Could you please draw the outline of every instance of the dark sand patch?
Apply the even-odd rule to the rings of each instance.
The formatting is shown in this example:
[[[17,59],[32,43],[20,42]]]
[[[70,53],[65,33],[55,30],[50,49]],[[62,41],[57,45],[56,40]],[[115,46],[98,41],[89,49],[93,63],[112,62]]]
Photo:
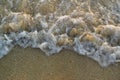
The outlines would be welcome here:
[[[25,49],[19,47],[15,47],[8,55],[1,59],[0,60],[0,80],[120,80],[120,64],[116,65],[112,65],[106,68],[103,68],[99,66],[96,62],[90,59],[83,56],[80,56],[74,52],[68,50],[64,50],[59,53],[52,56],[46,56],[43,52],[38,49],[33,49],[29,48]]]

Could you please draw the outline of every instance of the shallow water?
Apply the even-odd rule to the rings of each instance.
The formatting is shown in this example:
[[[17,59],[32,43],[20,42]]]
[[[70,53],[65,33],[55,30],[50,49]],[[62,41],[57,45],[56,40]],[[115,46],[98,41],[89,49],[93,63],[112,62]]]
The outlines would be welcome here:
[[[29,0],[1,0],[0,5],[0,51],[0,58],[1,58],[9,52],[14,46],[18,45],[24,48],[30,47],[35,48],[39,48],[44,52],[45,52],[47,56],[58,53],[63,49],[69,49],[77,52],[78,54],[87,56],[98,62],[102,67],[105,67],[111,64],[118,62],[120,62],[120,26],[119,24],[120,20],[120,15],[119,11],[120,7],[120,0],[93,0],[95,1],[89,0],[60,0],[62,1],[56,0],[35,0],[37,1]]]
[[[120,64],[112,65],[106,68],[102,68],[99,64],[94,61],[90,59],[85,56],[78,55],[76,52],[68,50],[64,50],[57,54],[50,56],[49,57],[44,54],[45,53],[38,49],[36,49],[26,48],[26,49],[19,47],[14,47],[14,49],[12,49],[8,55],[1,59],[0,60],[0,80],[37,80],[81,80],[79,79],[86,80],[119,80],[120,78]]]

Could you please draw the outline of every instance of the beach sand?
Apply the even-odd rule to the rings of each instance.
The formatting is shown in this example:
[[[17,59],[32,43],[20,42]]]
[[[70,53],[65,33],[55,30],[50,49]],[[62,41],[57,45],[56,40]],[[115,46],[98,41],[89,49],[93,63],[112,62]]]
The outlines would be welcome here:
[[[69,50],[64,50],[57,54],[50,56],[49,57],[44,54],[40,49],[34,49],[28,48],[24,49],[19,47],[15,47],[10,53],[1,59],[0,60],[0,80],[120,80],[120,64],[112,65],[106,68],[102,68],[98,63],[84,56],[81,56],[74,52]]]

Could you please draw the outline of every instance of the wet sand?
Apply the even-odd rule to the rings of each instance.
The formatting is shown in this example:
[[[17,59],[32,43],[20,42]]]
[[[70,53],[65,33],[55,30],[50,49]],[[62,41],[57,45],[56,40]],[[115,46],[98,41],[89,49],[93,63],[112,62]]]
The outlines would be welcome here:
[[[103,68],[99,66],[99,64],[92,60],[84,56],[81,56],[76,53],[72,51],[66,50],[61,51],[59,54],[56,54],[52,56],[46,56],[43,52],[38,49],[33,49],[29,48],[25,49],[19,47],[15,47],[8,55],[1,59],[0,60],[0,80],[120,80],[120,64],[114,65],[114,66],[112,65],[106,68]]]

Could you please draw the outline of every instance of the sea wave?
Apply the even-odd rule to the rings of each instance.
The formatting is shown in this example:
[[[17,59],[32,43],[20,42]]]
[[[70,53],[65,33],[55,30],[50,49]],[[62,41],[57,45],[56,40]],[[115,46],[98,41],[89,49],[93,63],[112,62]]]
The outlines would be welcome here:
[[[84,55],[98,62],[102,67],[106,67],[111,64],[118,62],[120,62],[120,23],[119,25],[120,19],[120,0],[35,0],[37,1],[31,0],[1,0],[0,5],[0,58],[2,58],[5,54],[6,56],[13,47],[14,49],[14,46],[18,45],[24,48],[30,47],[34,48],[38,48],[45,52],[47,56],[58,53],[63,49],[69,49],[75,51],[80,55]]]

